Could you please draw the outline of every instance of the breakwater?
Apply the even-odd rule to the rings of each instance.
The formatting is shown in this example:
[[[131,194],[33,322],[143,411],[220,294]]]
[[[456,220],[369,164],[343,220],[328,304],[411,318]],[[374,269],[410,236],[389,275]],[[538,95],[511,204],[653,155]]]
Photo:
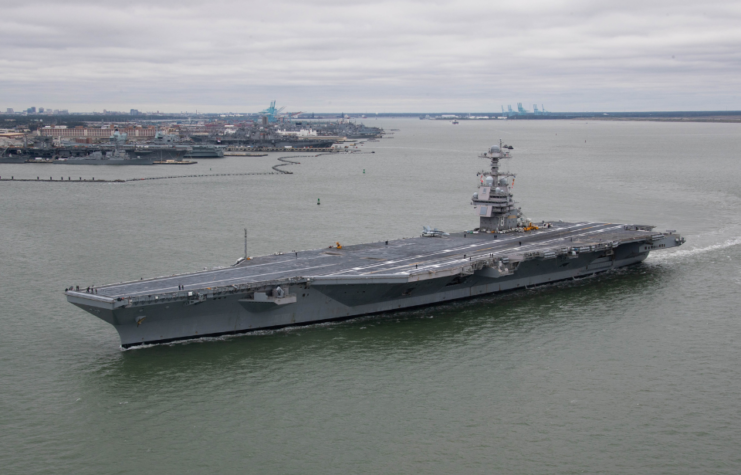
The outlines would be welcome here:
[[[289,160],[289,157],[278,157],[277,160],[283,163],[276,164],[272,168],[272,172],[223,173],[203,174],[171,175],[166,176],[146,177],[119,179],[84,178],[80,177],[76,180],[70,176],[66,177],[61,176],[57,178],[53,176],[45,177],[38,176],[34,178],[17,178],[14,176],[7,177],[0,176],[0,182],[8,182],[12,181],[25,182],[50,183],[85,183],[89,184],[96,183],[121,183],[160,180],[190,178],[210,177],[233,176],[274,175],[291,175],[293,172],[280,168],[288,166],[297,165],[301,162]],[[316,154],[314,155],[291,156],[292,159],[299,158],[307,158],[320,156],[325,154]]]

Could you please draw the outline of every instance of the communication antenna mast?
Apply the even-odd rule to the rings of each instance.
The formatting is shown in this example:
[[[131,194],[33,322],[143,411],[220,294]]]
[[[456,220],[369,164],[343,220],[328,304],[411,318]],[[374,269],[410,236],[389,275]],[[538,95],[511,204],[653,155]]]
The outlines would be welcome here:
[[[245,227],[244,232],[244,257],[246,260],[248,256],[247,253],[247,241],[248,237],[247,230]]]

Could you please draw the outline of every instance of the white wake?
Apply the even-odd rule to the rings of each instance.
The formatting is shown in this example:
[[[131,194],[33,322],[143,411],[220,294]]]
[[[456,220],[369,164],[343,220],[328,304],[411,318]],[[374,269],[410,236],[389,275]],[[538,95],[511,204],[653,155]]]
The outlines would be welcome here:
[[[729,239],[722,243],[714,244],[703,247],[699,247],[690,249],[684,249],[680,248],[676,250],[672,251],[656,253],[651,253],[647,259],[650,262],[664,262],[684,259],[695,256],[700,255],[719,250],[730,248],[736,246],[741,245],[741,238],[737,238],[733,239]]]

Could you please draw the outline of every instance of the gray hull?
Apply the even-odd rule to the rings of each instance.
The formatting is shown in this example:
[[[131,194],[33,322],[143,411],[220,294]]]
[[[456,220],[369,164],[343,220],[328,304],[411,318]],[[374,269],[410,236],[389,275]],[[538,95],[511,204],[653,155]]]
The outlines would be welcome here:
[[[30,159],[30,157],[28,156],[14,156],[12,157],[0,157],[0,163],[14,163],[16,164],[21,163],[25,163],[25,161]]]
[[[224,157],[224,153],[223,149],[213,146],[193,146],[192,150],[185,154],[185,158],[203,159],[222,158]]]
[[[52,164],[65,165],[115,165],[119,166],[134,165],[153,165],[153,162],[151,158],[134,158],[136,159],[115,160],[99,159],[77,159],[55,160]]]
[[[156,161],[177,160],[181,160],[189,150],[184,147],[174,147],[150,145],[143,147],[138,147],[126,146],[122,148],[131,154],[137,156],[146,156],[149,160]]]

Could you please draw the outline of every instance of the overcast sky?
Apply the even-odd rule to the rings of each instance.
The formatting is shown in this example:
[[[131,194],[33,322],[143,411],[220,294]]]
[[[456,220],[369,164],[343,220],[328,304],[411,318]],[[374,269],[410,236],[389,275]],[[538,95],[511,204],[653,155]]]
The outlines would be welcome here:
[[[26,108],[30,106],[87,111],[97,110],[226,111],[250,112],[264,109],[273,98],[289,110],[371,112],[499,111],[501,105],[522,103],[530,110],[534,102],[554,111],[695,110],[741,110],[741,1],[496,1],[355,1],[318,0],[208,1],[112,0],[78,1],[0,0],[0,107]]]

